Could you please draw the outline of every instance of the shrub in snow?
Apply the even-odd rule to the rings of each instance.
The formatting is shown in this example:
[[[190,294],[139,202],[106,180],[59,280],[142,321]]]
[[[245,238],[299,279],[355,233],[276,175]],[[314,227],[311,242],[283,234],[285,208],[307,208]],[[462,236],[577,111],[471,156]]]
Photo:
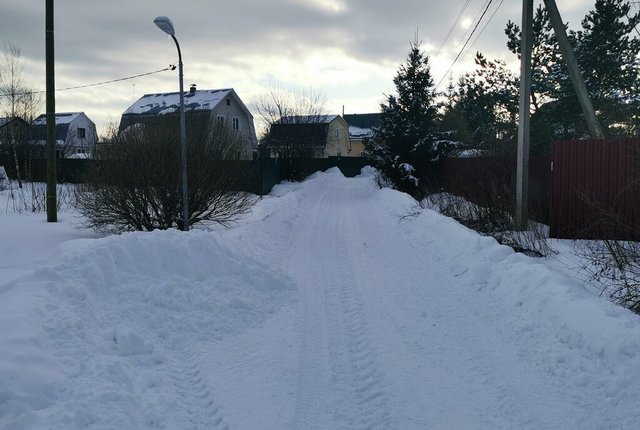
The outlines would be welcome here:
[[[583,268],[588,272],[591,281],[599,285],[601,289],[601,293],[609,297],[612,301],[628,308],[635,312],[640,314],[640,243],[631,241],[606,240],[587,242],[581,252],[588,262]]]
[[[478,204],[469,201],[461,197],[444,193],[430,195],[426,201],[427,205],[445,215],[455,219],[462,224],[484,235],[494,237],[499,243],[509,246],[518,252],[537,257],[547,256],[555,252],[547,243],[547,233],[544,226],[530,221],[528,231],[516,231],[514,221],[511,214],[512,208],[512,200],[509,195],[490,192],[491,197]]]
[[[6,186],[7,179],[6,170],[5,172],[4,166],[0,166],[0,191],[1,191],[5,190],[7,185]]]
[[[86,225],[97,230],[116,231],[149,231],[157,229],[182,228],[181,147],[179,143],[179,128],[173,117],[163,118],[148,119],[142,126],[133,127],[122,133],[112,132],[109,145],[97,153],[98,164],[88,175],[87,182],[76,187],[76,207],[84,217]],[[244,147],[240,135],[230,130],[224,125],[215,124],[208,116],[192,114],[187,117],[187,145],[189,220],[190,225],[215,223],[229,225],[250,209],[255,199],[252,194],[238,190],[238,183],[243,173],[240,168],[228,161],[242,158]]]

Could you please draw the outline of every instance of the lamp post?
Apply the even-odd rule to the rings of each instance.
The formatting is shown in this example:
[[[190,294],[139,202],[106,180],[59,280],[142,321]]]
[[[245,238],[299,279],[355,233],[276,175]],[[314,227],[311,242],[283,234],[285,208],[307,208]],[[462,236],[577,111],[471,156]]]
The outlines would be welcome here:
[[[180,105],[179,109],[180,125],[181,162],[182,189],[183,213],[183,231],[189,231],[189,226],[188,192],[187,169],[187,158],[186,141],[185,118],[184,96],[183,75],[183,65],[180,47],[175,35],[174,27],[170,19],[164,15],[154,18],[154,22],[162,31],[171,36],[177,48],[179,60],[179,89]]]

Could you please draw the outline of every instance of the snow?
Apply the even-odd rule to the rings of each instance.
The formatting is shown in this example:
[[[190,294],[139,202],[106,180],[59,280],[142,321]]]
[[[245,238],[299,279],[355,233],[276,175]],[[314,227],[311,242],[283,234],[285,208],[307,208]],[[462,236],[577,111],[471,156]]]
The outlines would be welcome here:
[[[230,230],[210,231],[132,233],[103,237],[77,227],[79,220],[69,211],[60,214],[60,223],[46,224],[43,214],[0,213],[0,427],[4,429],[268,429],[636,429],[640,418],[640,317],[599,297],[557,260],[541,260],[518,254],[427,208],[412,216],[416,208],[410,197],[389,189],[378,189],[368,168],[360,177],[347,179],[334,169],[299,183],[282,183],[256,205],[251,215]],[[0,192],[0,211],[7,207],[7,192]]]
[[[83,113],[81,112],[71,112],[69,113],[56,113],[55,119],[56,125],[70,124],[72,122],[80,115]],[[39,126],[46,125],[47,121],[46,120],[46,113],[38,117],[34,121],[32,125]]]
[[[123,114],[142,114],[151,112],[164,114],[176,112],[179,108],[180,99],[179,92],[167,93],[147,94],[142,97],[127,109]],[[184,101],[187,109],[206,110],[211,110],[215,108],[221,100],[226,99],[233,89],[216,89],[214,90],[196,90],[193,94],[188,91],[185,92]]]
[[[285,124],[286,123],[305,124],[309,123],[328,124],[340,117],[339,115],[295,115],[281,118]]]
[[[362,138],[366,137],[369,138],[373,137],[375,133],[373,129],[369,128],[362,128],[355,126],[350,125],[349,128],[349,136],[352,138]]]

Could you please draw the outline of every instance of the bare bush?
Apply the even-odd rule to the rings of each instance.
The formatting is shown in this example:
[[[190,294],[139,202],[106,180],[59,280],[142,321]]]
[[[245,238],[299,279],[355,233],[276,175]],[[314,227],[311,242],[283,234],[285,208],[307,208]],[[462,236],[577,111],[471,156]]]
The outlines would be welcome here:
[[[2,167],[0,164],[0,191],[4,191],[7,187],[8,178],[6,174],[6,172],[3,165]]]
[[[640,184],[640,180],[631,180],[620,192],[613,196],[609,202],[602,201],[602,197],[598,198],[585,192],[581,192],[581,198],[592,211],[589,222],[585,226],[583,236],[590,236],[589,232],[595,231],[599,237],[603,237],[607,239],[588,241],[578,252],[588,263],[582,268],[587,274],[589,280],[600,288],[601,294],[606,296],[614,302],[630,309],[636,313],[640,313],[640,244],[638,240],[640,233],[637,228],[638,210],[636,193]],[[638,153],[633,156],[638,158]]]
[[[7,181],[6,189],[4,190],[8,195],[4,209],[5,212],[19,213],[42,213],[46,212],[46,183],[33,182],[23,183],[23,187],[19,187],[17,181]],[[57,197],[56,201],[57,207],[57,211],[65,211],[74,207],[74,186],[70,184],[57,184]]]
[[[85,218],[86,225],[97,230],[112,232],[139,230],[144,231],[175,228],[182,229],[182,198],[178,118],[171,117],[150,119],[119,134],[113,129],[109,143],[96,153],[98,161],[95,168],[88,172],[87,182],[76,187],[76,207]],[[227,226],[249,211],[255,200],[254,194],[238,190],[237,183],[243,171],[222,161],[242,159],[244,148],[241,136],[223,125],[215,124],[207,115],[191,114],[187,116],[187,145],[189,225],[206,225],[216,224]]]
[[[262,128],[260,143],[262,156],[279,158],[285,167],[284,176],[286,180],[299,181],[314,171],[308,161],[313,158],[324,158],[328,125],[325,105],[326,101],[324,96],[312,90],[291,91],[279,88],[270,88],[269,94],[261,97],[255,106]]]
[[[492,236],[500,243],[511,247],[517,252],[536,257],[545,257],[555,252],[548,244],[546,228],[538,223],[529,222],[529,228],[525,231],[516,231],[513,218],[509,210],[510,204],[506,197],[495,194],[488,200],[486,205],[481,205],[470,202],[464,198],[446,193],[431,194],[427,199],[427,205],[446,216],[453,218],[462,224],[478,232],[483,235]]]
[[[628,308],[634,312],[640,314],[640,243],[632,241],[604,240],[587,242],[582,252],[588,263],[583,268],[588,274],[591,281],[599,285],[602,295],[606,295],[612,301]]]

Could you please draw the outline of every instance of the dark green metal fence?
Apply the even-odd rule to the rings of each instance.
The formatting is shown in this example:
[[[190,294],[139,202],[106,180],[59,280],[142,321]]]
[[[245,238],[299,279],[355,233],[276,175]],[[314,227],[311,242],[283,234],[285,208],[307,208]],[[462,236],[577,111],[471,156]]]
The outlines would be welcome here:
[[[266,158],[268,159],[249,160],[219,161],[221,167],[219,171],[230,172],[236,180],[233,187],[238,190],[250,192],[261,195],[267,195],[275,185],[291,178],[291,160]],[[325,171],[333,167],[338,167],[345,177],[352,177],[360,174],[361,169],[368,164],[366,159],[353,157],[332,157],[324,159],[317,159],[295,160],[298,166],[304,166],[304,171],[309,174],[318,171]],[[99,167],[104,161],[81,159],[57,159],[57,179],[59,183],[81,183],[85,181],[86,173]],[[46,159],[34,159],[21,164],[21,178],[26,181],[39,182],[46,182]],[[17,179],[15,166],[11,159],[0,158],[0,165],[4,166],[9,179]]]

